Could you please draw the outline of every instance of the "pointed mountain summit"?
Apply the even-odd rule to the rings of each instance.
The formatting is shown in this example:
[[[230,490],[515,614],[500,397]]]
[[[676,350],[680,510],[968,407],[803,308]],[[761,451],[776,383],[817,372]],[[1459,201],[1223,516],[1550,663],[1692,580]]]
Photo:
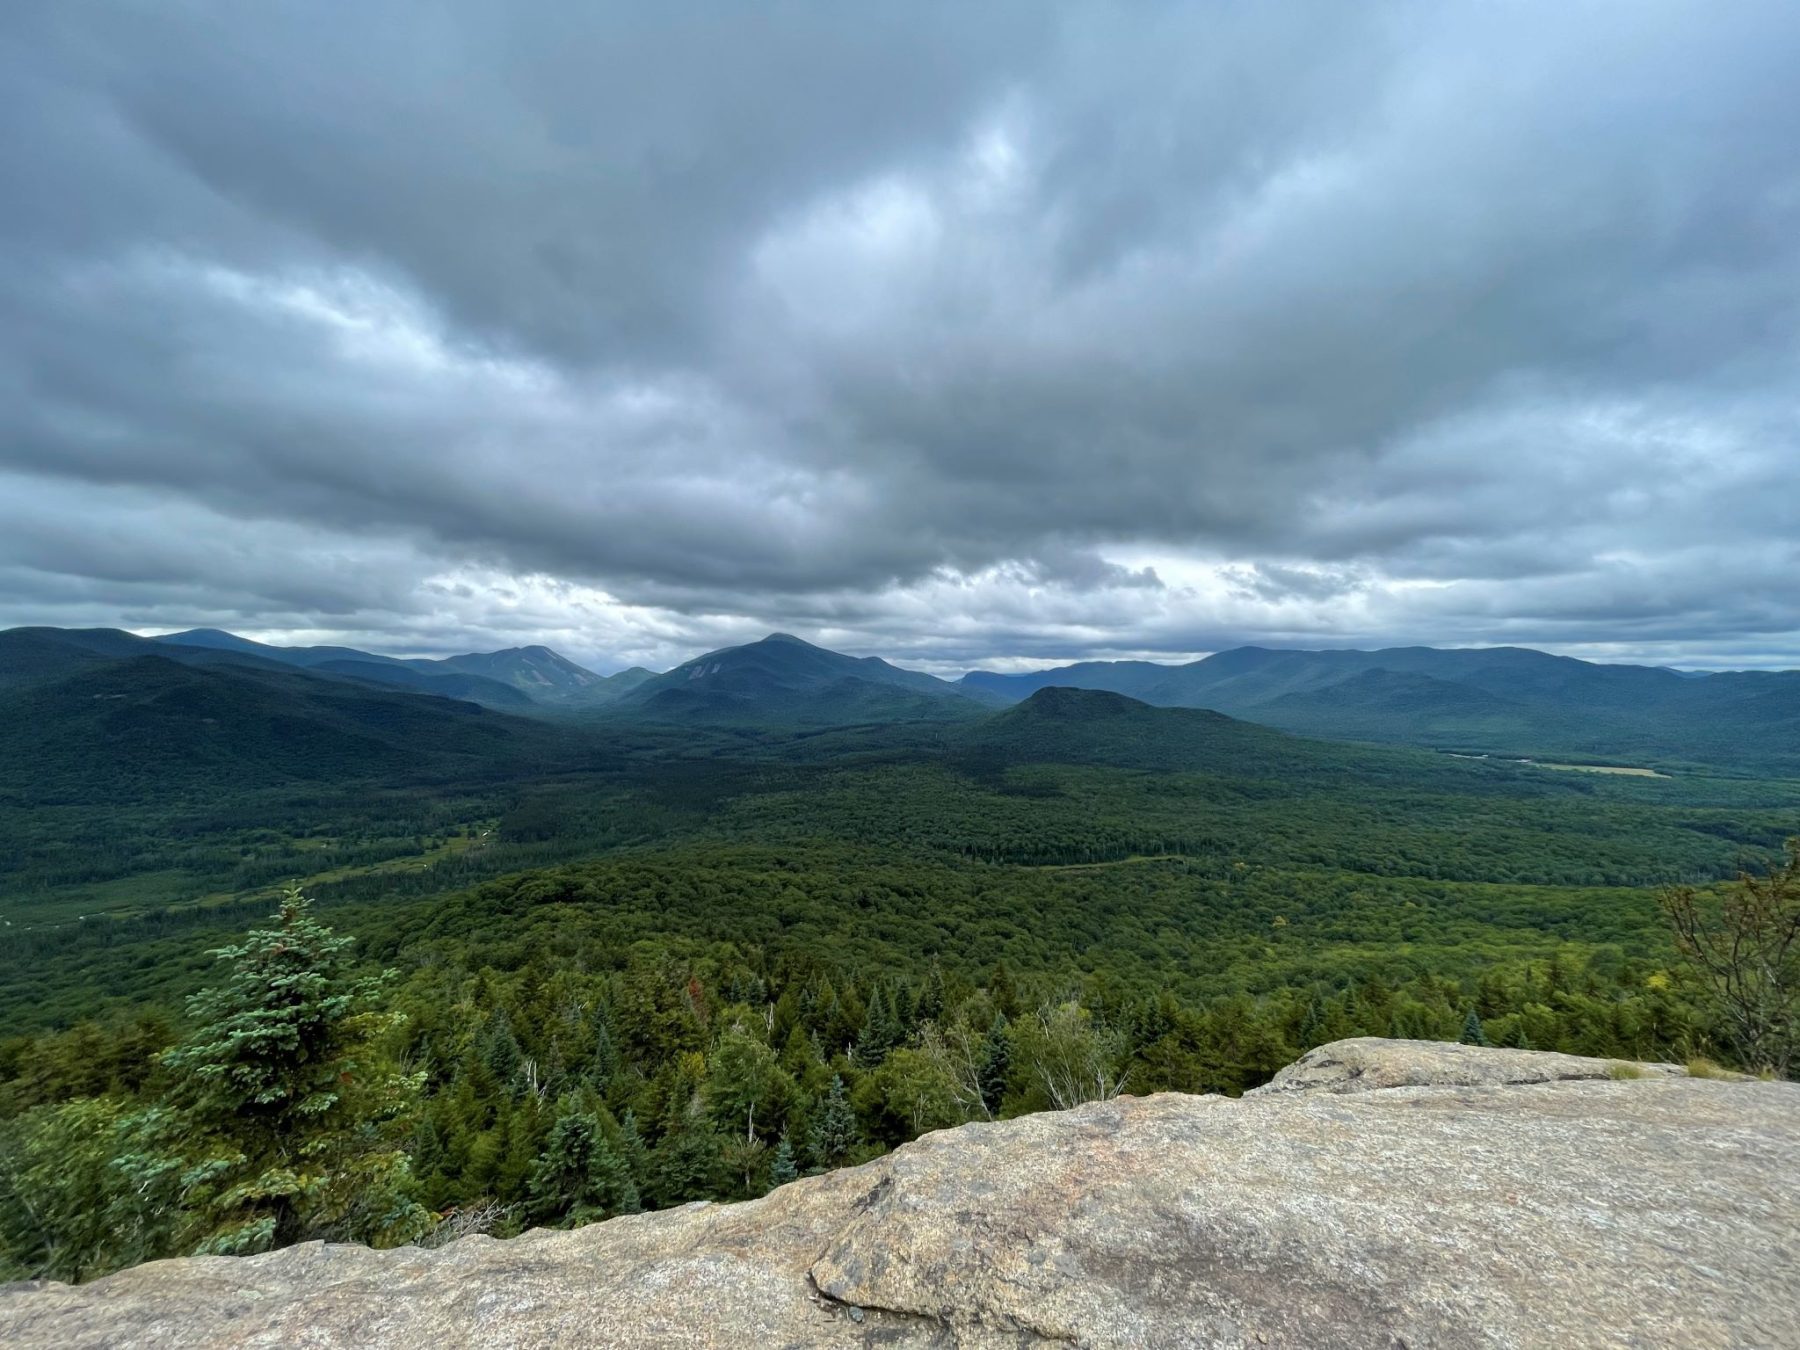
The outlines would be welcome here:
[[[481,677],[505,684],[538,701],[555,702],[571,699],[607,686],[610,679],[578,665],[545,646],[532,645],[485,653],[475,653],[410,664],[428,664],[438,670]]]

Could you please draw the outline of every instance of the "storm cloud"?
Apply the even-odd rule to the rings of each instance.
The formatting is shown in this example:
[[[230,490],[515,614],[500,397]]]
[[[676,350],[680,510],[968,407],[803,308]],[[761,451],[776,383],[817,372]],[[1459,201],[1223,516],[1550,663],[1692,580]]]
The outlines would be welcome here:
[[[418,653],[544,640],[593,665],[660,664],[776,628],[942,670],[1108,655],[1187,655],[1233,644],[1519,643],[1597,657],[1702,665],[1800,664],[1800,16],[1791,5],[908,4],[258,3],[14,0],[0,11],[0,622],[228,627],[275,640],[341,640]]]

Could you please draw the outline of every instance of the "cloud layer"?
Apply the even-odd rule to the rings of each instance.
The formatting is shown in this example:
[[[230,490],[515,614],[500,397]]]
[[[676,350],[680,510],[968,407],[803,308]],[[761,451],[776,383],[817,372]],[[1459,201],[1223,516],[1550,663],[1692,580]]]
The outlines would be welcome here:
[[[16,2],[0,20],[0,622],[192,626],[423,651],[545,640],[599,666],[670,661],[777,627],[942,669],[1099,655],[1195,653],[1234,643],[1524,642],[1588,655],[1699,664],[1800,664],[1800,142],[1800,19],[1790,5],[1195,5],[627,6],[471,0],[418,5]]]

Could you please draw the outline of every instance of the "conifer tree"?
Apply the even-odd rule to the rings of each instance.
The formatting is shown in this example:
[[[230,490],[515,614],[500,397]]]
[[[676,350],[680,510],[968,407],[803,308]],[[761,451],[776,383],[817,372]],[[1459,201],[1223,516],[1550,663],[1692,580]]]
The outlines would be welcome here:
[[[684,1110],[677,1113],[651,1153],[650,1171],[655,1200],[660,1207],[696,1199],[716,1198],[724,1185],[725,1165],[724,1140],[705,1116],[694,1110]]]
[[[619,1054],[611,1032],[606,1010],[603,1005],[594,1018],[594,1050],[589,1060],[586,1077],[596,1090],[603,1094],[608,1090],[619,1067]]]
[[[896,1027],[896,1045],[906,1042],[916,1027],[917,1019],[917,1003],[909,985],[903,981],[895,983],[890,999],[890,1015]]]
[[[498,1010],[488,1021],[483,1031],[481,1043],[481,1056],[485,1066],[501,1090],[508,1095],[516,1095],[524,1058],[523,1052],[513,1031],[510,1019],[504,1010]]]
[[[1475,1009],[1471,1007],[1467,1013],[1459,1039],[1460,1043],[1477,1046],[1488,1046],[1490,1043],[1486,1035],[1481,1021]]]
[[[934,960],[929,968],[920,992],[916,1010],[917,1018],[921,1021],[937,1021],[941,1019],[945,1009],[947,997],[941,967]]]
[[[396,1136],[395,1122],[420,1085],[385,1065],[374,1042],[394,1021],[371,1009],[384,977],[355,977],[348,970],[349,937],[335,935],[311,916],[310,903],[295,887],[285,892],[273,927],[250,932],[243,943],[215,953],[231,965],[227,981],[195,995],[187,1002],[195,1029],[162,1059],[175,1078],[170,1140],[203,1151],[188,1167],[189,1197],[199,1210],[202,1252],[251,1252],[326,1233],[384,1244],[408,1239],[422,1231],[430,1218],[413,1198],[407,1160]]]
[[[858,1063],[868,1067],[878,1066],[901,1041],[901,1031],[879,986],[870,1000],[864,1024],[855,1044],[855,1056]]]
[[[856,1142],[857,1132],[855,1116],[847,1097],[841,1076],[834,1075],[825,1099],[819,1104],[809,1136],[809,1149],[814,1166],[825,1170],[843,1162]]]
[[[798,1171],[794,1153],[788,1136],[784,1133],[779,1140],[770,1165],[770,1185],[772,1189],[797,1179]]]
[[[1321,1032],[1325,1018],[1322,999],[1315,993],[1309,1000],[1297,1032],[1297,1043],[1302,1050],[1313,1048],[1322,1042]]]
[[[979,1089],[983,1102],[991,1114],[997,1112],[1005,1095],[1011,1068],[1011,1046],[1007,1031],[1007,1019],[1003,1013],[996,1013],[985,1041],[978,1077]]]
[[[638,1207],[637,1195],[628,1164],[605,1138],[600,1121],[571,1097],[566,1099],[533,1166],[528,1186],[531,1215],[541,1223],[564,1219],[575,1224]]]
[[[641,1205],[641,1197],[649,1178],[649,1153],[640,1132],[635,1111],[627,1108],[619,1125],[618,1150],[626,1165],[633,1184],[631,1196],[633,1207],[625,1212],[635,1212]]]

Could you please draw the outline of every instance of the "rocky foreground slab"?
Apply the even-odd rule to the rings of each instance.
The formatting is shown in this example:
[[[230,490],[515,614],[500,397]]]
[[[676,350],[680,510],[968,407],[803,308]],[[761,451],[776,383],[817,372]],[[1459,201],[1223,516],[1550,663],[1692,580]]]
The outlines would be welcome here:
[[[1800,1346],[1800,1085],[1702,1080],[1651,1065],[1626,1079],[1611,1062],[1415,1042],[1356,1040],[1319,1048],[1246,1099],[1159,1095],[935,1133],[866,1166],[799,1181],[753,1203],[688,1207],[503,1241],[475,1236],[431,1252],[312,1244],[263,1256],[154,1262],[81,1287],[13,1286],[0,1293],[0,1343],[11,1347],[336,1346],[886,1346],[1005,1347],[1060,1343],[1094,1347]]]

